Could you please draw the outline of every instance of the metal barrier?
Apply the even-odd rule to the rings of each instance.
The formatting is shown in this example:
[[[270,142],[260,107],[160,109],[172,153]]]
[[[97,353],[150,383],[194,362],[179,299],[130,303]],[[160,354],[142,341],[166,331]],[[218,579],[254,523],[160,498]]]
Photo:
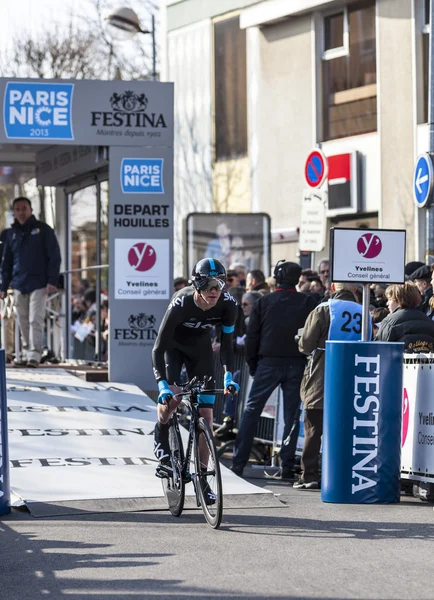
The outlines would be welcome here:
[[[101,311],[101,269],[107,269],[109,265],[98,265],[79,269],[74,269],[62,272],[65,283],[65,290],[60,290],[48,297],[46,302],[44,347],[52,352],[55,358],[59,361],[71,359],[89,362],[101,362],[101,321],[100,317]],[[72,295],[71,274],[83,272],[97,271],[95,291],[96,291],[96,314],[100,316],[96,320],[95,345],[90,344],[87,339],[84,343],[72,337],[71,324],[71,303]],[[8,360],[21,358],[22,352],[20,336],[13,291],[10,289],[5,299],[0,301],[1,327],[1,348],[4,349]]]
[[[102,265],[88,266],[83,268],[66,270],[61,273],[64,277],[65,291],[65,295],[69,303],[67,308],[65,305],[64,316],[65,314],[64,336],[65,359],[74,358],[80,358],[91,361],[91,357],[87,358],[86,354],[93,355],[93,360],[97,362],[101,362],[102,356],[101,317],[101,271],[109,268],[107,263]],[[95,291],[96,293],[96,313],[99,317],[96,319],[95,348],[83,346],[83,356],[79,357],[75,355],[80,347],[77,347],[76,343],[72,341],[71,334],[71,310],[70,301],[72,298],[72,284],[71,275],[74,273],[86,273],[89,271],[96,271]]]
[[[250,387],[249,382],[250,377],[247,364],[246,364],[243,352],[236,352],[235,356],[233,374],[239,372],[238,382],[240,386],[240,392],[237,397],[237,405],[234,419],[235,429],[237,429],[241,419],[245,404],[247,400]],[[261,416],[255,435],[255,441],[272,446],[275,441],[275,419],[267,417]],[[224,396],[220,395],[216,397],[213,414],[214,424],[217,427],[222,425],[224,416],[224,408],[226,400]],[[224,371],[220,361],[220,353],[214,353],[214,374],[217,381],[223,381]]]
[[[5,352],[6,357],[10,361],[14,356],[18,361],[22,355],[22,350],[21,341],[13,291],[10,289],[5,299],[0,301],[1,327],[1,347]],[[62,355],[61,332],[63,315],[61,311],[63,291],[59,291],[47,298],[45,311],[45,335],[44,346],[52,351],[55,356],[60,358]]]

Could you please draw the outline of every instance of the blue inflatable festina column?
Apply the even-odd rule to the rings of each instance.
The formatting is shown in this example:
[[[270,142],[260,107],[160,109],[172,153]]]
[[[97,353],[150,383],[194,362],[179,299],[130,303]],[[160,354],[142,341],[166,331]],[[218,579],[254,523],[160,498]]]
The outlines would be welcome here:
[[[323,501],[339,503],[384,503],[399,502],[400,491],[401,412],[403,376],[403,343],[330,341],[326,343],[326,352],[321,496]]]
[[[7,412],[6,381],[5,356],[5,351],[0,349],[0,515],[7,514],[10,512],[10,489],[9,466],[8,443]]]

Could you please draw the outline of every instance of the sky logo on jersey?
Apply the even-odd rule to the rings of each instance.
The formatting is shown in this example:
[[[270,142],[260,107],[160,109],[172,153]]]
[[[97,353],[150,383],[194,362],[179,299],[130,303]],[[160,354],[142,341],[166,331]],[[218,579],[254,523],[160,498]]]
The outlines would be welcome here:
[[[4,105],[4,125],[7,138],[18,139],[24,139],[41,138],[49,140],[74,140],[72,125],[72,101],[74,84],[14,82],[8,82],[5,90]]]
[[[164,193],[163,184],[163,167],[164,159],[143,159],[123,158],[121,166],[121,185],[123,193],[160,194]]]

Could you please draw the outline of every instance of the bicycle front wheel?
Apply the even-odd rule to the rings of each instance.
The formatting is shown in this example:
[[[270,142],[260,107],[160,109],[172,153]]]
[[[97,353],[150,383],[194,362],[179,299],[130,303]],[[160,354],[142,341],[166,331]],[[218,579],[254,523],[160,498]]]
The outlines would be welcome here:
[[[221,475],[219,462],[213,436],[206,420],[201,416],[197,423],[195,442],[194,454],[196,474],[197,490],[203,512],[207,522],[213,528],[218,528],[221,523],[223,512],[223,499]]]
[[[176,413],[174,413],[169,421],[169,443],[171,451],[171,462],[172,474],[162,479],[163,490],[171,513],[174,517],[179,517],[183,511],[185,495],[185,482],[183,478],[183,467],[184,457],[183,446]]]

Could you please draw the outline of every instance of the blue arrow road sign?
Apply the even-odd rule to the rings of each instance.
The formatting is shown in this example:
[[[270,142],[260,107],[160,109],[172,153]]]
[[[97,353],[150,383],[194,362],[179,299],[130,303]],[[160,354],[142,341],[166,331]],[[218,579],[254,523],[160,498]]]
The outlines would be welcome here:
[[[413,180],[413,191],[415,202],[418,207],[424,207],[430,198],[434,181],[434,173],[432,159],[429,153],[424,153],[419,156],[416,163]]]

